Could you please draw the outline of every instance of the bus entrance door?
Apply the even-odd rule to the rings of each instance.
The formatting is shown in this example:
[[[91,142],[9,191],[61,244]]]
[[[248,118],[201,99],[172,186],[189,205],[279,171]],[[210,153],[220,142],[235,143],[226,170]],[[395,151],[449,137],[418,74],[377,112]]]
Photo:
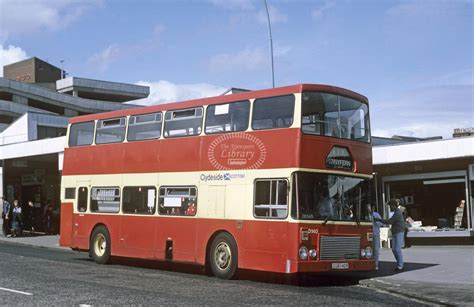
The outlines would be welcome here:
[[[88,223],[88,219],[86,215],[87,207],[88,207],[89,191],[90,182],[87,181],[83,182],[77,182],[78,187],[79,185],[77,196],[77,212],[73,216],[73,247],[81,249],[89,249],[89,242]]]

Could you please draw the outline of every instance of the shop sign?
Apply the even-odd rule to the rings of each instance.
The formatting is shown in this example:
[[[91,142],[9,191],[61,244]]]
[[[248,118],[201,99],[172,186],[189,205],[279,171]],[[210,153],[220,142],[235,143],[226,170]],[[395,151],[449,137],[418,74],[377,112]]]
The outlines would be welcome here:
[[[41,183],[38,177],[37,177],[33,174],[25,174],[27,175],[22,175],[21,180],[22,178],[22,184],[23,186],[36,185]]]
[[[23,160],[19,160],[15,161],[12,161],[12,167],[25,168],[28,166],[27,163],[27,161]]]

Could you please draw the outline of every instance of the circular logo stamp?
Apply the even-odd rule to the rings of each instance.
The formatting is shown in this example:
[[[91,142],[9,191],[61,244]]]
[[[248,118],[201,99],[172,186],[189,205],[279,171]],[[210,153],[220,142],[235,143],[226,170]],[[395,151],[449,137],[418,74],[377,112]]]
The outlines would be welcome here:
[[[208,158],[213,167],[219,170],[244,169],[257,169],[263,164],[266,158],[266,149],[262,141],[255,136],[244,133],[234,133],[230,134],[224,134],[215,139],[210,145],[208,149]]]

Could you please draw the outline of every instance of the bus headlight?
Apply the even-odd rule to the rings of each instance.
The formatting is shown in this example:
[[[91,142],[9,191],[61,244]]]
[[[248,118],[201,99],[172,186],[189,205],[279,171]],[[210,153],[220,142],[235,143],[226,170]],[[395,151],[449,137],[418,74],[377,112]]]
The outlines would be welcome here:
[[[317,257],[317,253],[316,249],[313,249],[309,250],[309,255],[311,258],[315,258]]]
[[[300,247],[299,252],[299,256],[301,260],[306,260],[308,257],[308,250],[305,246],[301,246],[303,247]]]
[[[366,250],[362,248],[360,251],[360,254],[363,259],[366,255]]]
[[[372,248],[370,247],[366,247],[365,252],[365,257],[368,259],[372,258],[373,254]]]

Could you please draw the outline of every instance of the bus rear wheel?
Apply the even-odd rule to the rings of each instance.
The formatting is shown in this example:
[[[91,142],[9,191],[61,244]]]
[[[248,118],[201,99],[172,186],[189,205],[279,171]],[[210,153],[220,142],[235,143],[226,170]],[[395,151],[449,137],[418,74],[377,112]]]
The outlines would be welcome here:
[[[93,261],[99,264],[107,264],[110,258],[110,235],[106,227],[102,226],[99,226],[94,229],[90,241],[90,248],[89,252],[92,257]]]
[[[217,235],[212,242],[211,247],[209,253],[209,261],[211,269],[214,275],[215,276],[222,279],[231,279],[235,274],[238,267],[238,263],[237,245],[233,237],[228,233],[223,232]]]

